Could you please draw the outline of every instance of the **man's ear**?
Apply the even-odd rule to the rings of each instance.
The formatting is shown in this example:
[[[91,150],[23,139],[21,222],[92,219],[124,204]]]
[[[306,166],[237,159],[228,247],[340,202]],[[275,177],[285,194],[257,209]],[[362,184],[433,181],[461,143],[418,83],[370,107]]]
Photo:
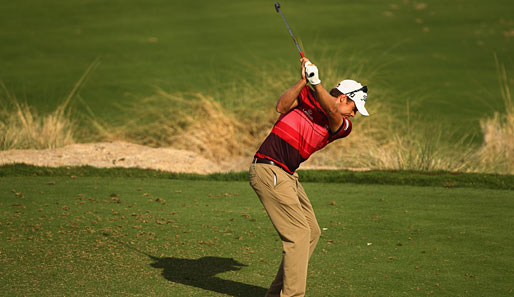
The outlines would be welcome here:
[[[348,99],[348,96],[344,94],[342,94],[338,96],[337,99],[338,102],[342,102]]]

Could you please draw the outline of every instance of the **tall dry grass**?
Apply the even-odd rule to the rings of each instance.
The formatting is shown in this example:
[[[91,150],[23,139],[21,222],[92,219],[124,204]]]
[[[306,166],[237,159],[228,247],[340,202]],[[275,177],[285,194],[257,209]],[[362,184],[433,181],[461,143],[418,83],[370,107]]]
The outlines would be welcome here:
[[[495,113],[492,117],[480,120],[480,122],[483,138],[483,143],[480,149],[477,153],[478,165],[479,169],[495,172],[514,174],[514,104],[505,67],[497,62],[497,66],[499,74],[500,87],[505,107],[505,113]]]
[[[0,82],[0,149],[4,150],[15,149],[43,149],[60,147],[77,142],[78,139],[87,137],[88,133],[78,125],[77,117],[72,108],[72,102],[89,75],[98,66],[99,62],[97,59],[87,69],[76,83],[60,105],[56,107],[54,111],[44,114],[20,100],[11,92],[7,88],[4,84]]]
[[[77,140],[74,137],[76,126],[71,116],[70,103],[69,97],[50,114],[41,114],[24,102],[20,103],[18,99],[6,89],[2,83],[2,92],[0,100],[0,146],[2,150],[17,149],[40,149],[60,147],[73,143]]]
[[[211,96],[200,94],[170,94],[160,89],[154,96],[147,98],[140,104],[130,107],[129,112],[138,120],[125,125],[122,130],[126,139],[153,146],[171,146],[194,151],[214,161],[224,161],[240,156],[251,156],[269,132],[279,115],[273,109],[278,96],[295,81],[294,72],[289,69],[262,73],[259,83],[244,80],[238,81],[238,86],[225,88]],[[492,138],[513,140],[512,136],[506,135],[512,128],[512,123],[499,119],[504,117],[498,115],[482,122],[489,128],[483,130],[485,136],[482,148],[478,148],[467,135],[448,135],[449,131],[445,127],[429,124],[411,113],[408,103],[405,108],[405,117],[398,116],[398,108],[385,103],[389,95],[379,87],[370,89],[369,109],[372,115],[368,118],[358,116],[353,122],[354,128],[350,137],[333,143],[311,157],[302,167],[370,169],[428,170],[440,170],[466,172],[486,172],[511,173],[514,167],[512,163],[512,148]],[[327,86],[333,85],[342,78],[364,76],[361,69],[344,72],[333,69],[322,74]],[[451,144],[446,139],[455,139]],[[505,153],[499,155],[498,150]],[[507,110],[506,117],[510,114]]]
[[[327,58],[319,62],[322,77],[325,86],[332,86],[344,78],[353,78],[371,84],[368,105],[371,116],[367,118],[359,116],[352,120],[353,130],[349,137],[335,142],[313,155],[301,168],[367,169],[434,170],[514,174],[514,107],[504,67],[498,67],[506,109],[505,113],[492,115],[480,122],[484,138],[481,146],[472,143],[467,135],[448,135],[449,131],[443,127],[426,123],[410,111],[408,102],[417,98],[405,98],[406,105],[402,108],[389,104],[387,88],[372,84],[374,73],[366,73],[364,68],[358,66],[342,71],[330,64]],[[97,135],[91,141],[108,140],[121,140],[156,147],[171,147],[193,151],[215,162],[224,162],[239,157],[250,158],[268,134],[279,115],[274,110],[276,101],[282,92],[295,82],[298,75],[296,69],[257,69],[250,65],[243,65],[249,73],[240,76],[252,79],[239,79],[232,83],[222,84],[209,95],[201,93],[172,93],[158,88],[154,95],[128,104],[120,108],[124,122],[120,124],[101,124],[97,119],[89,118],[86,126],[90,129],[89,135]],[[72,99],[83,82],[84,76],[60,106],[51,114],[41,114],[18,100],[3,87],[1,102],[11,102],[0,107],[0,144],[2,149],[23,148],[46,148],[57,147],[85,140],[82,127],[74,120],[78,115],[71,108]],[[398,116],[399,110],[404,110],[404,116]],[[459,140],[448,143],[449,138]]]
[[[320,152],[320,156],[315,156],[309,165],[315,166],[331,164],[338,168],[350,168],[363,170],[370,169],[416,170],[429,171],[437,170],[458,171],[468,171],[470,161],[476,149],[466,136],[461,136],[454,143],[448,143],[446,139],[452,138],[457,139],[457,137],[448,137],[443,127],[436,124],[427,123],[419,119],[412,119],[407,104],[406,111],[407,115],[405,121],[397,113],[393,113],[390,106],[378,102],[371,105],[369,109],[372,116],[368,118],[361,118],[354,121],[354,128],[348,139],[335,142]]]
[[[132,103],[123,109],[129,115],[130,120],[111,130],[110,138],[126,140],[154,147],[171,147],[193,151],[205,157],[215,161],[224,160],[236,156],[241,156],[249,153],[249,147],[253,145],[252,138],[247,129],[252,127],[245,121],[240,121],[234,113],[226,110],[221,104],[212,97],[197,93],[190,94],[180,93],[172,94],[159,89],[156,94],[137,103]]]
[[[252,65],[244,64],[240,67],[247,72],[237,80],[226,84],[212,83],[220,87],[212,91],[211,96],[200,93],[169,93],[159,88],[154,95],[120,108],[130,120],[115,128],[109,136],[113,139],[123,139],[151,146],[167,146],[194,151],[214,161],[225,161],[235,157],[248,157],[253,155],[268,134],[279,115],[274,110],[276,102],[281,93],[291,86],[299,77],[299,69],[261,69]],[[351,68],[341,75],[334,66],[326,76],[331,81],[329,85],[335,85],[338,81],[333,77],[350,77]],[[252,79],[242,79],[248,76]]]

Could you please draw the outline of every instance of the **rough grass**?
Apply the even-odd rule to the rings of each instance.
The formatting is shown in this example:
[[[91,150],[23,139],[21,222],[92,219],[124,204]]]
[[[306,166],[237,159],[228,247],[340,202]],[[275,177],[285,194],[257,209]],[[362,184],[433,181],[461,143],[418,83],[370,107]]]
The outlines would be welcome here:
[[[510,89],[505,69],[502,65],[498,65],[500,86],[505,105],[505,114],[495,113],[492,117],[481,120],[480,123],[484,140],[482,146],[478,152],[480,164],[485,167],[494,168],[493,170],[503,172],[514,173],[514,103]]]
[[[72,120],[70,105],[70,99],[66,100],[50,114],[40,114],[26,103],[21,102],[2,85],[3,99],[7,100],[0,100],[0,145],[3,150],[16,149],[30,149],[28,148],[42,149],[60,147],[77,142],[74,136],[77,124]]]
[[[4,150],[15,149],[44,149],[61,147],[78,142],[81,140],[96,140],[100,138],[90,138],[97,132],[90,127],[99,127],[95,120],[73,110],[74,101],[78,98],[78,93],[80,89],[84,84],[89,75],[98,65],[98,59],[89,65],[89,66],[76,83],[60,105],[53,111],[45,115],[18,98],[0,81],[0,149]],[[86,122],[81,123],[86,127],[81,127],[79,118],[87,118]]]
[[[506,80],[506,74],[502,74],[505,79],[504,90],[504,98],[507,108],[505,115],[496,115],[482,122],[484,136],[483,145],[479,147],[471,141],[471,135],[452,135],[453,131],[429,122],[425,122],[420,116],[410,114],[409,107],[395,107],[383,103],[387,98],[387,93],[377,88],[370,95],[369,109],[372,116],[368,118],[358,116],[354,121],[354,128],[350,137],[341,141],[337,141],[313,156],[303,167],[308,168],[392,169],[405,170],[439,170],[469,172],[481,172],[510,174],[514,172],[512,143],[513,117],[510,94]],[[275,100],[295,79],[291,72],[279,71],[272,76],[264,73],[265,81],[261,85],[269,85],[269,88],[257,88],[249,82],[242,81],[240,89],[229,89],[217,94],[217,98],[195,93],[188,98],[181,94],[170,94],[160,89],[156,95],[146,99],[142,104],[148,107],[141,109],[139,105],[130,107],[127,112],[138,120],[121,127],[119,135],[123,135],[127,140],[158,146],[169,146],[192,150],[212,160],[225,160],[238,156],[251,156],[269,132],[278,115],[273,110]],[[342,74],[335,71],[324,75],[327,82],[336,82],[337,78],[359,76],[359,72]],[[234,102],[234,98],[254,99],[247,103]],[[281,77],[282,81],[274,81],[274,77]],[[140,124],[143,118],[149,124]],[[237,93],[244,89],[244,94]],[[122,132],[130,131],[128,135]]]
[[[0,141],[3,149],[24,148],[51,148],[85,140],[83,135],[97,135],[91,140],[122,140],[155,147],[171,147],[193,151],[213,161],[220,162],[237,157],[248,157],[252,155],[269,132],[278,115],[274,110],[275,99],[297,79],[294,69],[273,69],[266,71],[245,64],[245,69],[254,74],[242,74],[242,78],[230,85],[221,85],[209,95],[201,93],[171,93],[159,88],[152,96],[120,106],[122,122],[107,124],[90,118],[88,122],[78,128],[70,108],[70,101],[90,69],[86,73],[63,103],[51,114],[41,115],[24,104],[20,104],[4,87],[4,95],[15,109],[2,106],[0,124]],[[499,79],[505,104],[505,113],[492,115],[481,120],[483,141],[480,147],[471,141],[471,135],[454,135],[452,130],[427,122],[419,115],[411,114],[409,103],[420,98],[405,98],[406,106],[395,106],[385,103],[390,95],[385,88],[379,86],[371,88],[368,107],[372,116],[368,118],[358,116],[353,120],[354,126],[351,136],[330,145],[316,154],[304,164],[304,168],[354,169],[365,170],[379,169],[474,172],[514,174],[514,108],[505,68],[498,64]],[[352,77],[367,83],[374,78],[374,73],[363,73],[363,68],[355,67],[341,71],[335,67],[322,67],[332,70],[321,75],[328,89],[343,77]],[[320,60],[320,64],[330,65],[330,59]]]
[[[211,160],[224,160],[236,156],[248,155],[255,144],[251,136],[252,132],[257,135],[257,130],[249,132],[246,128],[250,122],[240,121],[233,112],[227,111],[221,104],[212,97],[200,93],[188,94],[171,94],[159,89],[156,94],[143,100],[136,105],[134,104],[124,108],[129,115],[130,120],[117,127],[113,127],[108,138],[115,139],[121,139],[155,147],[173,147],[179,149],[184,149],[196,152]]]

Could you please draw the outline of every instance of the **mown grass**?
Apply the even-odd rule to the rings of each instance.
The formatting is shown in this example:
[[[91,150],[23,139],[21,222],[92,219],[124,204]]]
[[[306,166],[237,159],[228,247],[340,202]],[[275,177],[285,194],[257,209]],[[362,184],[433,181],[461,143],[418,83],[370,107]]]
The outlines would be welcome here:
[[[280,259],[281,249],[279,240],[258,200],[247,182],[199,181],[133,177],[40,176],[4,177],[0,181],[0,283],[6,296],[104,295],[117,296],[262,296],[274,275]],[[510,231],[513,223],[511,191],[482,189],[317,183],[307,183],[303,185],[311,199],[323,232],[320,242],[310,264],[308,288],[308,296],[509,296],[513,291],[512,283],[514,255],[510,247],[513,239]]]
[[[514,175],[483,174],[471,173],[456,173],[440,171],[364,171],[360,172],[339,170],[298,170],[301,182],[333,183],[342,184],[346,183],[380,185],[400,185],[454,188],[459,187],[514,190]],[[87,177],[91,176],[100,177],[153,178],[180,180],[203,181],[248,181],[248,175],[246,171],[240,172],[218,173],[204,175],[200,174],[175,173],[133,168],[97,168],[89,166],[75,167],[62,167],[54,168],[33,166],[21,164],[0,166],[0,177]]]
[[[43,4],[28,0],[2,3],[1,40],[5,41],[0,53],[3,63],[0,69],[0,80],[31,105],[45,112],[54,109],[91,62],[100,57],[101,62],[82,94],[95,113],[103,120],[114,119],[119,112],[115,105],[151,96],[156,86],[170,92],[196,91],[208,94],[217,89],[225,87],[242,75],[248,75],[243,69],[250,60],[264,69],[276,65],[280,68],[296,63],[298,55],[281,18],[274,10],[273,3],[254,0],[220,3],[216,1],[183,2],[152,0],[144,4],[136,0],[117,0],[106,2],[96,0],[67,3],[57,0],[48,0]],[[478,130],[478,121],[484,111],[500,111],[503,107],[496,84],[496,76],[492,53],[496,52],[511,73],[513,69],[511,0],[451,2],[394,0],[389,2],[369,1],[357,3],[328,0],[318,3],[282,0],[282,6],[295,35],[302,42],[306,55],[321,66],[321,71],[334,66],[347,67],[346,58],[353,57],[368,69],[380,67],[380,75],[369,84],[374,88],[379,84],[390,89],[390,101],[403,104],[403,94],[421,94],[431,99],[419,103],[416,112],[429,114],[438,120],[465,130],[471,125]],[[322,51],[332,54],[330,64],[319,64]]]

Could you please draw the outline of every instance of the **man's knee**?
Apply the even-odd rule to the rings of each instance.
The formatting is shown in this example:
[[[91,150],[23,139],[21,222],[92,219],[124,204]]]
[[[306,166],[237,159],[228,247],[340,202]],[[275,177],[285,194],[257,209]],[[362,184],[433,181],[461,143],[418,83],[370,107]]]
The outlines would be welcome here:
[[[321,235],[321,230],[320,228],[317,224],[311,228],[310,233],[310,238],[311,242],[316,241],[318,241]]]
[[[299,245],[302,246],[309,243],[311,236],[310,228],[307,226],[296,226],[292,228],[287,228],[287,230],[280,230],[279,233],[280,237],[283,242],[293,246]]]

